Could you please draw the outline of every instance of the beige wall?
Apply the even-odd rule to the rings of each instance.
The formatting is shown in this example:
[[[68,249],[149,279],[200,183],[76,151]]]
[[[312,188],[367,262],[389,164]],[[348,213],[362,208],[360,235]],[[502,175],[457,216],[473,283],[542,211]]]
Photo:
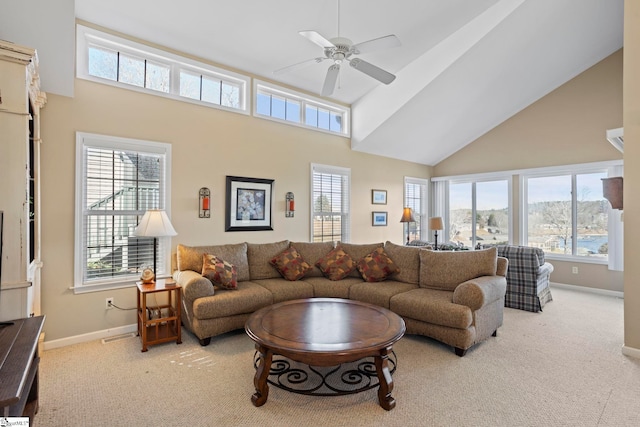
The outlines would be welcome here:
[[[613,160],[620,160],[623,156],[605,139],[605,130],[622,126],[622,106],[623,52],[619,50],[568,82],[534,103],[464,148],[435,166],[433,176],[448,176],[584,163]],[[550,260],[555,269],[551,277],[554,282],[623,292],[623,272],[610,271],[606,265]],[[519,229],[519,213],[511,212],[515,231]],[[577,275],[572,273],[572,266],[579,266]],[[517,175],[512,188],[517,189]],[[518,204],[516,192],[514,204]]]
[[[636,188],[640,182],[640,24],[640,2],[633,0],[625,0],[624,43],[625,47],[624,58],[624,97],[623,106],[624,110],[625,148],[624,200],[625,214],[625,262],[624,283],[625,299],[624,303],[625,345],[636,357],[640,357],[640,262],[640,249],[637,244],[640,240],[640,194]]]
[[[75,135],[77,131],[172,143],[172,222],[178,233],[172,240],[173,252],[178,243],[194,245],[240,242],[267,242],[285,239],[309,241],[310,163],[318,163],[352,168],[352,242],[403,241],[403,229],[399,220],[402,212],[404,176],[429,177],[430,167],[351,151],[347,138],[299,128],[239,114],[226,112],[76,79],[74,99],[51,95],[42,115],[42,187],[43,273],[42,307],[47,316],[45,330],[48,341],[136,323],[134,311],[104,310],[105,297],[114,297],[116,306],[135,307],[135,288],[76,295],[69,289],[73,284],[74,224]],[[273,231],[245,232],[224,232],[225,175],[274,179]],[[212,218],[198,219],[198,191],[200,187],[210,187],[212,194]],[[296,211],[294,219],[284,217],[284,198],[287,191],[295,192]],[[386,227],[371,227],[372,210],[387,210],[390,224]],[[388,205],[371,205],[371,192],[374,188],[388,190]]]

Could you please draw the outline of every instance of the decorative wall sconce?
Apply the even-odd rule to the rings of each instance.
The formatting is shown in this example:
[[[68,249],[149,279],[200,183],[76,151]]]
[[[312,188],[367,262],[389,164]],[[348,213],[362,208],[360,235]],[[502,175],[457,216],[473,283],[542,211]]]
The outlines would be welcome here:
[[[294,217],[295,207],[294,194],[291,192],[287,192],[285,197],[286,201],[285,213],[285,217]]]
[[[199,218],[210,218],[210,191],[207,187],[202,187],[199,191]]]

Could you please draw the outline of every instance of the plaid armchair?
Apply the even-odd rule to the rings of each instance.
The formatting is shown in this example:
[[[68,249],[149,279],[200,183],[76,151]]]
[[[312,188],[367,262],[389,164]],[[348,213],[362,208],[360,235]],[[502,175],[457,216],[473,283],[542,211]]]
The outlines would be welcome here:
[[[545,262],[544,251],[540,248],[510,245],[497,245],[498,255],[509,260],[508,269],[506,277],[507,283],[507,289],[505,297],[505,306],[535,312],[541,311],[547,302],[552,301],[552,297],[549,286],[550,275],[554,268],[552,264]]]

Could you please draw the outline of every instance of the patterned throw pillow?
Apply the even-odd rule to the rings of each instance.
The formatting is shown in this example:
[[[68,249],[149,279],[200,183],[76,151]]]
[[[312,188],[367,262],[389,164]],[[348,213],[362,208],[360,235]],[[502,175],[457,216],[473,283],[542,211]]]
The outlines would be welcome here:
[[[231,289],[229,290],[237,289],[237,270],[234,265],[214,255],[208,254],[203,254],[203,264],[202,275],[210,280],[215,284],[220,286],[225,289]]]
[[[318,266],[324,275],[331,280],[340,280],[347,276],[352,271],[356,268],[354,260],[338,246],[316,262],[316,266]]]
[[[308,271],[312,269],[312,266],[306,262],[298,252],[295,247],[291,246],[270,260],[270,264],[273,265],[284,278],[290,281],[295,281],[303,277]]]
[[[383,248],[378,248],[364,257],[357,263],[357,267],[363,279],[368,282],[376,282],[383,281],[392,274],[399,272],[399,269],[393,261],[386,253]]]

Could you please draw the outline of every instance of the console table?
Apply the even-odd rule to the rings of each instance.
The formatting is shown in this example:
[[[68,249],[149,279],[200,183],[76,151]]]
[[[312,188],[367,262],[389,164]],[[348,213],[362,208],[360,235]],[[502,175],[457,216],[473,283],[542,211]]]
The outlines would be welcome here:
[[[0,417],[13,417],[28,416],[32,425],[34,416],[38,409],[38,367],[40,359],[38,355],[38,342],[45,316],[38,316],[29,318],[13,320],[11,325],[5,326],[0,326]]]

